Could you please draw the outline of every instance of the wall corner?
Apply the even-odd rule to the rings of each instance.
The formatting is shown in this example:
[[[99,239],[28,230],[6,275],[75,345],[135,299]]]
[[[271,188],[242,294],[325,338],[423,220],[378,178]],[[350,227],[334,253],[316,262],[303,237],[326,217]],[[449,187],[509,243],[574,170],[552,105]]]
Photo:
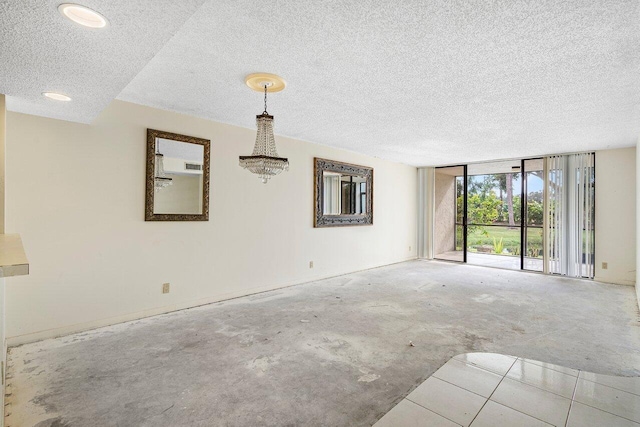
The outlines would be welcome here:
[[[638,245],[640,241],[640,173],[638,173],[640,170],[640,135],[638,141],[636,145],[636,280],[635,285],[636,295],[638,306],[640,311],[640,274],[638,269],[638,265],[640,265],[640,249]]]

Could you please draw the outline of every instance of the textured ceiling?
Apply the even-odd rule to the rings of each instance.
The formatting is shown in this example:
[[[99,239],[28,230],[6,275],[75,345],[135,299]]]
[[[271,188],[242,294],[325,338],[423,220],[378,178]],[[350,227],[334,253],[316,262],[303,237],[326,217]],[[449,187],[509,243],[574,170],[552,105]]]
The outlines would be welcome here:
[[[111,0],[107,1],[91,0],[81,0],[80,3],[102,13],[109,21],[109,26],[104,29],[88,29],[72,22],[62,16],[56,8],[63,0],[0,0],[0,93],[8,94],[7,105],[9,110],[86,123],[91,122],[120,92],[198,8],[205,0],[160,1],[156,0]],[[45,91],[64,93],[72,98],[72,102],[64,103],[51,100],[42,96]]]
[[[115,57],[105,69],[97,67],[81,72],[57,58],[73,55],[68,43],[48,55],[57,67],[44,66],[41,60],[24,68],[28,74],[16,88],[9,108],[24,102],[23,111],[41,114],[40,87],[24,101],[21,87],[34,80],[53,83],[61,75],[78,74],[87,80],[77,87],[101,97],[90,112],[70,110],[65,119],[87,121],[117,93],[117,83],[102,89],[102,79],[114,78],[115,67],[128,66],[117,81],[132,80],[119,95],[119,99],[252,128],[256,115],[262,111],[262,96],[243,85],[244,75],[255,72],[277,73],[287,80],[287,90],[269,96],[269,112],[275,115],[275,133],[415,165],[434,165],[628,146],[634,145],[640,132],[640,2],[620,0],[562,1],[552,0],[434,1],[330,0],[322,1],[276,0],[261,3],[245,0],[206,1],[153,57],[154,53],[199,2],[148,2],[152,17],[136,27],[124,26],[126,35],[112,34],[119,42],[109,50]],[[129,25],[136,13],[122,13],[121,8],[148,9],[121,1],[94,1],[111,21],[119,12]],[[49,33],[30,29],[25,47],[48,41]],[[122,49],[145,50],[147,66],[128,64],[138,56],[118,53]],[[3,21],[1,37],[10,30]]]

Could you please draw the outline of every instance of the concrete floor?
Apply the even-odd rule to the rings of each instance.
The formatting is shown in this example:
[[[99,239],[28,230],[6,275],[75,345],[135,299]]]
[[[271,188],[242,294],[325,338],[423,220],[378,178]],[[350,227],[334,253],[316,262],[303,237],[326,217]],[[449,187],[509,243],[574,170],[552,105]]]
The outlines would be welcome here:
[[[412,261],[164,315],[9,349],[6,426],[246,426],[263,425],[364,426],[372,424],[455,354],[478,351],[509,354],[610,375],[640,375],[640,330],[639,315],[632,287],[440,262]]]

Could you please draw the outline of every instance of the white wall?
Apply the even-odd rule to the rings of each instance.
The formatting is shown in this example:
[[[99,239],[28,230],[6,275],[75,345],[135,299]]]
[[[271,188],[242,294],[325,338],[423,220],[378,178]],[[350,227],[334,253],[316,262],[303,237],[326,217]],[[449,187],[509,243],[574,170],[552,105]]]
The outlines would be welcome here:
[[[638,248],[638,242],[640,242],[640,215],[638,215],[640,212],[640,174],[636,173],[636,281],[635,286],[638,304],[640,309],[640,272],[637,268],[638,265],[640,265],[640,251]],[[640,136],[638,142],[636,146],[636,171],[640,170],[640,149],[638,149],[640,145]]]
[[[6,127],[6,120],[7,106],[5,96],[0,93],[0,233],[4,233],[4,217],[5,205],[4,201],[5,185],[5,149]],[[4,300],[4,278],[0,278],[0,346],[2,353],[0,360],[4,368],[2,374],[0,392],[2,392],[2,396],[0,396],[0,408],[4,408],[4,386],[5,378],[4,374],[7,364],[7,347],[5,331],[5,320],[6,314]],[[4,415],[0,419],[0,427],[4,425]]]
[[[0,94],[0,233],[5,234],[5,165],[6,135],[6,102],[5,95]]]
[[[416,168],[283,137],[276,138],[280,154],[289,158],[291,169],[265,184],[238,165],[238,155],[251,154],[256,131],[117,101],[113,102],[91,126],[8,112],[7,147],[7,231],[20,233],[30,256],[30,276],[12,278],[7,290],[7,333],[10,345],[245,294],[415,258],[416,242]],[[211,202],[209,222],[144,222],[146,127],[211,139]],[[313,156],[374,167],[374,226],[313,229]],[[171,282],[171,293],[161,294],[162,282]]]
[[[0,233],[4,233],[5,227],[5,159],[6,118],[6,102],[5,95],[0,94]],[[7,350],[6,346],[5,321],[6,316],[5,301],[5,282],[4,278],[0,278],[0,349],[1,353],[0,358],[3,367],[2,372],[0,392],[0,407],[4,409],[6,359]],[[0,416],[0,427],[4,425],[4,416]]]
[[[636,282],[636,147],[620,149],[596,151],[596,179],[595,248],[596,264],[595,279],[604,282],[632,285]],[[608,263],[608,269],[602,269],[602,262]]]

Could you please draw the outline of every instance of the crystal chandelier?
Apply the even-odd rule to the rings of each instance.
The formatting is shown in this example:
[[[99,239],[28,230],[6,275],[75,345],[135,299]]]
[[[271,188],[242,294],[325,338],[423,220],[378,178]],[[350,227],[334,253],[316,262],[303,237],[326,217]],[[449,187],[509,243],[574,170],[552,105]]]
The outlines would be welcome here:
[[[239,163],[240,166],[259,176],[262,182],[266,184],[271,177],[289,169],[289,163],[287,158],[279,157],[276,148],[273,130],[273,116],[268,114],[267,109],[267,92],[272,83],[262,80],[259,84],[264,87],[264,110],[262,114],[256,116],[257,130],[257,134],[253,152],[251,156],[239,156]]]
[[[156,145],[157,149],[155,155],[155,166],[154,183],[155,191],[157,192],[166,187],[172,185],[172,178],[167,177],[164,168],[163,161],[164,155],[160,153],[160,141],[156,139]]]

